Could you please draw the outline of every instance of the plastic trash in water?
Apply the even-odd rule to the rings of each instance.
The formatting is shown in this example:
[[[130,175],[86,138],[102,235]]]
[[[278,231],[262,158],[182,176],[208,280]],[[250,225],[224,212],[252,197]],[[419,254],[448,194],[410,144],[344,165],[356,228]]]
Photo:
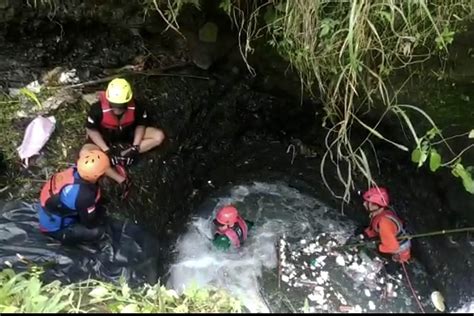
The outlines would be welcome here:
[[[445,307],[444,298],[442,294],[438,291],[435,291],[431,293],[431,300],[433,304],[438,311],[443,312],[445,311]]]
[[[56,119],[52,116],[46,118],[41,116],[38,116],[27,126],[21,146],[18,147],[17,150],[24,166],[27,168],[29,158],[35,155],[39,154],[40,151],[49,139],[54,131],[55,127]]]

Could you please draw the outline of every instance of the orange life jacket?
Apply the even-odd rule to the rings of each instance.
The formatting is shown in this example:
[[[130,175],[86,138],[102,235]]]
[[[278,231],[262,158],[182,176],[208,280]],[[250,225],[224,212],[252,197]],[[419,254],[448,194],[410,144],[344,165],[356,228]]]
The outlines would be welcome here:
[[[370,230],[378,235],[380,230],[379,228],[379,224],[382,218],[387,218],[391,220],[395,224],[397,228],[396,238],[398,239],[403,236],[407,236],[408,235],[405,229],[401,220],[393,211],[387,210],[383,210],[378,214],[371,219],[370,226]],[[411,245],[411,241],[408,239],[404,239],[399,241],[399,249],[394,254],[399,254],[410,249]]]
[[[64,214],[67,209],[60,200],[60,195],[62,190],[65,186],[74,184],[79,183],[84,180],[74,178],[74,174],[75,168],[71,167],[61,172],[57,173],[50,178],[44,185],[41,191],[40,198],[40,203],[43,208],[47,211],[59,215]],[[100,198],[100,188],[98,188],[95,201],[98,202]]]

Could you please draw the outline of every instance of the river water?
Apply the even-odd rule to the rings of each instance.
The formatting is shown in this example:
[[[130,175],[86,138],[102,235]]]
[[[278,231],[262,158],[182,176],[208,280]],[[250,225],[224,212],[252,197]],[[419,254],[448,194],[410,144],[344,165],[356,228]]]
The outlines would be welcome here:
[[[270,183],[254,182],[229,187],[217,196],[209,198],[198,210],[197,215],[189,222],[187,232],[178,239],[175,246],[175,258],[169,272],[168,286],[180,291],[194,283],[200,286],[212,285],[224,288],[241,299],[246,309],[252,312],[420,312],[419,308],[406,284],[403,272],[387,275],[382,267],[382,260],[372,251],[365,249],[334,249],[348,240],[356,226],[338,211],[330,208],[320,201],[282,183]],[[250,232],[248,241],[241,249],[222,254],[211,246],[212,216],[219,207],[232,202],[245,218],[254,221],[256,225]],[[408,266],[409,276],[425,311],[433,311],[429,298],[430,288],[428,278],[419,264],[415,261]]]

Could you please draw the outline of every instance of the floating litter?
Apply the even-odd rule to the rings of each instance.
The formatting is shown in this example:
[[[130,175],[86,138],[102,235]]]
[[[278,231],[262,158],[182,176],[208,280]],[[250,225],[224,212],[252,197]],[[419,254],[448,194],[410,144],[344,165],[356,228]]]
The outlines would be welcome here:
[[[371,310],[375,310],[376,307],[373,301],[369,301],[368,306],[370,311]]]
[[[345,266],[345,262],[344,257],[343,257],[340,255],[338,255],[336,259],[336,263],[340,266]]]
[[[369,289],[364,289],[364,294],[368,297],[372,296],[371,295],[371,293]]]
[[[445,311],[444,297],[442,295],[439,291],[435,291],[431,293],[431,300],[433,304],[438,311],[443,312]]]

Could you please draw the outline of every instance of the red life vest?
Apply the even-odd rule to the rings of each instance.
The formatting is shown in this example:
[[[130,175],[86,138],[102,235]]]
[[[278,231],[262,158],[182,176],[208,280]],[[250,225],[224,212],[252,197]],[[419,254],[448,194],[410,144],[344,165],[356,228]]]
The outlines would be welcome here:
[[[243,242],[247,239],[248,228],[246,222],[239,215],[237,219],[237,224],[230,228],[224,229],[217,229],[217,233],[220,235],[224,235],[229,238],[232,244],[237,248],[239,248]]]
[[[373,234],[374,233],[378,235],[379,233],[379,224],[382,218],[387,218],[391,220],[396,225],[397,229],[396,238],[398,239],[403,236],[407,236],[407,233],[403,226],[403,224],[399,217],[392,211],[388,210],[383,210],[378,214],[371,219],[369,231]],[[411,246],[411,241],[408,239],[404,239],[399,242],[399,249],[394,253],[397,254],[409,250]]]
[[[65,206],[61,204],[59,197],[62,190],[65,186],[74,184],[84,180],[74,178],[74,173],[75,169],[76,168],[72,167],[67,169],[52,176],[50,180],[45,183],[41,191],[40,198],[40,204],[45,210],[53,213],[60,214],[65,210]],[[100,188],[98,188],[95,201],[98,202],[100,198]]]
[[[133,98],[127,105],[127,109],[120,119],[113,113],[110,104],[105,95],[104,90],[99,93],[99,99],[102,111],[102,115],[101,126],[106,129],[120,130],[128,126],[132,125],[135,121],[135,104]]]

